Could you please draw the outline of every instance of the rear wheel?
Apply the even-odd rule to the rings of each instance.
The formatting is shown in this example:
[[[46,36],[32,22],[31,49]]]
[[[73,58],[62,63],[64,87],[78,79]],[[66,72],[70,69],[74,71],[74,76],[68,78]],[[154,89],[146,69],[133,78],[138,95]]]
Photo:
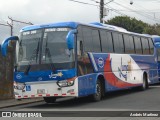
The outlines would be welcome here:
[[[96,87],[96,93],[92,95],[92,100],[95,101],[100,101],[102,97],[102,85],[100,81],[101,80],[97,80]]]
[[[147,75],[145,73],[143,76],[143,83],[141,87],[141,90],[144,90],[148,89],[149,85],[148,87]]]
[[[47,103],[54,103],[56,100],[56,98],[54,97],[44,97],[44,101]]]

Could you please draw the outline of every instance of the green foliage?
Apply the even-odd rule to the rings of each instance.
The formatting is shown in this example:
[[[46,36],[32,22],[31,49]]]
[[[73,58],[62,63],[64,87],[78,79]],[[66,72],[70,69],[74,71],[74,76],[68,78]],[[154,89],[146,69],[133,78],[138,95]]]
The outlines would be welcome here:
[[[140,20],[137,20],[137,19],[126,16],[118,16],[112,19],[107,21],[106,24],[108,24],[118,26],[124,28],[129,31],[139,33],[141,33],[155,35],[160,35],[160,24],[151,25],[144,22]]]

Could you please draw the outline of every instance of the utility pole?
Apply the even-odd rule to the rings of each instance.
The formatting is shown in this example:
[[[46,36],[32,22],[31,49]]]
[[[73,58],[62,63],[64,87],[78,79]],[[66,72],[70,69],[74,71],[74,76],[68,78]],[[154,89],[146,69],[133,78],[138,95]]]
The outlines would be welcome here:
[[[7,25],[10,26],[10,31],[12,37],[13,35],[13,22],[12,20],[10,24],[7,20]]]
[[[103,14],[104,10],[103,12],[104,6],[104,0],[100,0],[100,23],[103,23]]]
[[[11,36],[13,36],[13,22],[16,22],[25,24],[34,25],[30,22],[26,22],[15,20],[8,16],[8,18],[11,22],[12,23],[7,22],[8,26],[10,26],[11,30]]]

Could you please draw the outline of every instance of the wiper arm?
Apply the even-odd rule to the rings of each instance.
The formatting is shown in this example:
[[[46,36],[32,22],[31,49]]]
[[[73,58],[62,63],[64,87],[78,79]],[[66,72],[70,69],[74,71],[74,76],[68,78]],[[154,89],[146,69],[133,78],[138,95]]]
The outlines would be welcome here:
[[[52,61],[52,57],[50,51],[50,49],[46,47],[45,52],[45,54],[47,54],[49,58],[50,65],[52,72],[56,69]]]
[[[38,59],[39,48],[40,44],[39,46],[40,42],[40,38],[37,45],[37,47],[33,52],[31,57],[30,57],[28,65],[24,72],[25,75],[28,75],[29,69],[30,71],[32,61],[31,61],[36,55],[36,63]]]
[[[53,63],[51,53],[49,48],[48,47],[48,38],[46,39],[45,52],[45,59],[46,61],[46,56],[47,54],[49,58],[50,66],[53,73],[55,69],[56,69]]]

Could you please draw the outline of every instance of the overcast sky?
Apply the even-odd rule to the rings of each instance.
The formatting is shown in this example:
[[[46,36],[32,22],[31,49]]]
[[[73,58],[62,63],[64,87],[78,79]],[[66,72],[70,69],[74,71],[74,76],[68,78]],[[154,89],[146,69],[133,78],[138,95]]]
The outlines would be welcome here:
[[[98,21],[99,23],[99,7],[90,5],[82,4],[67,0],[0,0],[0,23],[6,23],[6,21],[10,22],[8,18],[8,16],[12,17],[13,19],[27,22],[31,22],[35,24],[49,23],[53,22],[70,21],[76,21],[80,22],[87,23]],[[159,9],[160,4],[160,0],[132,0],[134,4],[130,5],[130,0],[114,0],[114,1],[110,3],[105,7],[110,9],[106,18],[105,16],[105,20],[107,20],[119,15],[127,15],[131,17],[134,17],[143,21],[151,24],[160,23],[160,12],[159,14],[160,8]],[[5,37],[7,37],[6,32],[7,30],[7,34],[9,31],[8,27],[5,31],[4,27],[0,26],[0,36],[1,40],[5,33]],[[96,5],[100,4],[95,2],[96,1],[101,1],[99,0],[76,0],[79,1]],[[25,25],[15,23],[15,32]],[[106,3],[111,0],[105,0],[105,4]],[[113,9],[115,10],[110,10]]]

